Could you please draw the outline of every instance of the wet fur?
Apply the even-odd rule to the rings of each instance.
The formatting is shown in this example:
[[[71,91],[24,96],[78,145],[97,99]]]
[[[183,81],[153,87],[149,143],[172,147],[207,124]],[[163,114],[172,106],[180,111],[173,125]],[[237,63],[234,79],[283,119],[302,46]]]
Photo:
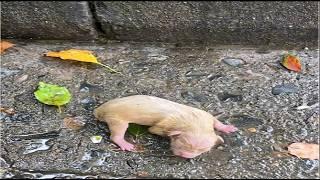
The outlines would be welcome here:
[[[172,150],[175,154],[184,153],[182,152],[198,155],[206,151],[210,150],[211,147],[215,145],[223,142],[222,138],[216,135],[214,131],[214,124],[217,120],[210,114],[202,110],[156,97],[143,95],[136,95],[127,97],[114,99],[103,104],[101,106],[94,110],[95,117],[99,120],[107,123],[111,132],[111,138],[113,138],[117,132],[123,131],[123,127],[127,127],[128,123],[133,123],[150,126],[149,131],[154,134],[162,136],[169,136],[171,139],[171,146]]]

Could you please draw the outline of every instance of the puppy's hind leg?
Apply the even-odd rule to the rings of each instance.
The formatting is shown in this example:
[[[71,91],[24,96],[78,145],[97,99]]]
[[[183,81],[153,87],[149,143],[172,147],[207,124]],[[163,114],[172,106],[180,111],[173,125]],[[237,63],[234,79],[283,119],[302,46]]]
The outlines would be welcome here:
[[[217,130],[228,134],[234,132],[238,130],[239,129],[232,125],[226,125],[219,121],[220,120],[215,119],[214,124],[214,128],[217,129]]]
[[[112,119],[108,119],[107,123],[108,125],[108,127],[111,133],[111,140],[120,147],[121,150],[126,151],[130,151],[134,150],[134,145],[128,142],[124,139],[124,136],[129,124],[125,121]]]

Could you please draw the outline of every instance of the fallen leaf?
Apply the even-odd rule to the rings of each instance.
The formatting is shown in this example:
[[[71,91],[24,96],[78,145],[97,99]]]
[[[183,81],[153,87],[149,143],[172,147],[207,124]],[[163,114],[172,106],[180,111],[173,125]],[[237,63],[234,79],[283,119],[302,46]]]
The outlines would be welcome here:
[[[83,118],[81,117],[67,117],[65,118],[64,119],[64,126],[70,129],[75,130],[79,130],[84,127],[85,123],[86,124]]]
[[[297,59],[299,58],[290,54],[285,54],[283,58],[281,64],[288,69],[293,71],[300,72],[301,70],[301,64],[299,59]]]
[[[144,126],[132,123],[130,123],[128,129],[127,129],[129,133],[137,137],[145,134],[148,132],[148,126]]]
[[[288,146],[288,152],[291,154],[300,158],[315,160],[315,159],[319,159],[319,145],[317,144],[299,143],[293,143]]]
[[[1,47],[0,51],[1,49],[0,53],[3,54],[4,51],[9,48],[15,45],[7,41],[2,41],[0,43]]]
[[[15,114],[15,112],[13,108],[8,108],[0,107],[0,112],[3,112],[7,114],[11,115]]]
[[[51,57],[56,57],[60,58],[64,60],[74,60],[84,62],[88,62],[97,64],[105,67],[112,72],[118,73],[121,74],[121,73],[113,69],[108,66],[101,63],[96,60],[98,59],[94,56],[92,51],[84,50],[71,49],[67,50],[58,52],[49,52],[45,54],[46,56]]]
[[[258,131],[254,128],[248,128],[248,131],[252,133],[254,133]]]
[[[75,60],[85,62],[90,62],[97,63],[97,59],[96,58],[92,53],[92,51],[84,50],[71,49],[69,50],[57,52],[50,52],[46,53],[46,56],[53,57],[58,57],[65,60]]]
[[[37,91],[34,92],[36,99],[45,104],[49,105],[53,105],[58,106],[60,113],[61,111],[60,106],[66,104],[70,101],[71,97],[71,95],[68,90],[64,87],[59,86],[50,84],[47,84],[43,82],[39,82],[39,86]]]

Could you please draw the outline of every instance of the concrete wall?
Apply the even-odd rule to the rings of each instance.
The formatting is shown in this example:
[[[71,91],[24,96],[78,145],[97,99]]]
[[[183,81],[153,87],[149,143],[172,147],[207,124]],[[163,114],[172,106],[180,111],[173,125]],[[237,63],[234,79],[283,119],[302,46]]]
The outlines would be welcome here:
[[[260,45],[277,44],[282,45],[298,43],[308,45],[316,45],[318,37],[318,2],[268,2],[264,1],[250,2],[230,1],[226,2],[208,1],[166,1],[162,2],[140,1],[92,1],[42,2],[30,1],[28,2],[2,2],[1,21],[1,33],[2,37],[45,39],[61,39],[84,40],[103,38],[115,40],[177,42],[189,42],[219,44],[255,44]]]
[[[49,1],[5,1],[1,3],[1,36],[7,38],[21,38],[44,39],[68,39],[77,40],[79,39],[88,40],[96,38],[97,36],[93,21],[92,13],[89,8],[88,2],[82,2],[68,1],[64,2],[60,1],[59,2]]]

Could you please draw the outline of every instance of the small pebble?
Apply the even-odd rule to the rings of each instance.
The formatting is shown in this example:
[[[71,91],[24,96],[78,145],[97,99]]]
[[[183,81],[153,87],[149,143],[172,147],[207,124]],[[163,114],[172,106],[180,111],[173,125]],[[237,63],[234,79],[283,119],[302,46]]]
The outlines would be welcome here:
[[[224,93],[220,93],[219,92],[218,97],[220,101],[225,101],[229,99],[234,102],[238,102],[243,100],[243,96],[239,94],[231,94],[227,92],[222,92]]]
[[[92,98],[92,97],[88,97],[80,101],[81,104],[83,104],[84,108],[88,110],[94,106],[96,102],[95,99]]]
[[[307,136],[308,134],[307,130],[304,128],[302,128],[298,130],[299,137],[300,136],[303,138]]]
[[[138,171],[137,174],[137,176],[141,177],[145,177],[149,176],[148,172],[144,171]]]
[[[82,87],[84,88],[80,89],[80,92],[83,92],[88,93],[90,91],[89,87]]]
[[[261,152],[263,150],[259,147],[254,147],[254,148],[257,152]]]
[[[100,143],[102,140],[102,136],[94,136],[90,137],[91,141],[96,144],[96,143]]]
[[[16,82],[20,83],[26,81],[28,79],[28,75],[23,75],[17,79],[16,78]]]
[[[248,131],[252,133],[256,133],[257,132],[256,128],[248,128]]]
[[[276,86],[272,88],[272,94],[277,95],[281,94],[282,93],[295,93],[299,90],[298,89],[295,85],[291,84],[284,84],[282,85],[276,85]]]
[[[211,75],[207,76],[208,80],[212,81],[212,80],[222,77],[222,75],[220,74],[216,75],[210,74]]]
[[[245,63],[242,59],[238,58],[226,57],[228,58],[224,58],[222,61],[227,64],[231,66],[238,67],[244,64]]]
[[[217,149],[220,150],[224,150],[224,147],[222,146],[218,146]]]
[[[196,170],[191,170],[190,173],[192,174],[194,174],[198,171]]]
[[[270,133],[273,132],[274,128],[273,130],[273,127],[269,126],[266,128],[266,131]]]
[[[272,145],[271,147],[274,151],[278,151],[281,152],[282,150],[282,148],[277,144]]]

